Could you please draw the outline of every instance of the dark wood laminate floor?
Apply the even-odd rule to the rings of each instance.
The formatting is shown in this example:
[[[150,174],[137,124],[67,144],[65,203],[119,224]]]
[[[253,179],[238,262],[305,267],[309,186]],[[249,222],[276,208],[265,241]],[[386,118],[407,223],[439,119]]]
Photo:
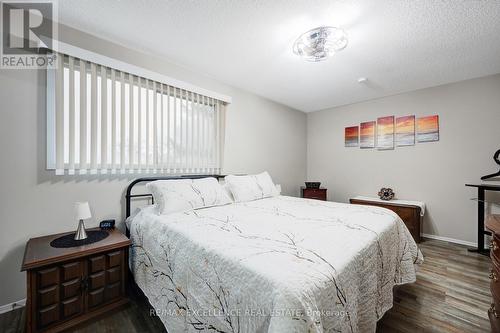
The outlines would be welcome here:
[[[468,252],[466,247],[444,242],[432,240],[426,240],[419,245],[426,261],[419,269],[416,283],[400,286],[395,293],[394,307],[385,314],[378,326],[378,332],[490,332],[490,328],[487,311],[491,303],[491,296],[489,288],[490,281],[488,277],[490,266],[490,259],[485,256]]]
[[[487,313],[490,303],[489,281],[488,276],[490,264],[489,258],[473,253],[468,253],[465,247],[435,240],[426,240],[419,245],[425,257],[425,263],[420,267],[416,283],[398,287],[395,293],[394,307],[388,311],[379,323],[377,332],[489,332],[490,328]],[[77,328],[73,332],[83,333],[118,332],[165,332],[163,325],[157,318],[150,317],[148,305],[140,298],[133,295],[131,304],[127,307],[110,315]],[[24,323],[24,308],[0,315],[0,332],[11,333],[23,332]]]

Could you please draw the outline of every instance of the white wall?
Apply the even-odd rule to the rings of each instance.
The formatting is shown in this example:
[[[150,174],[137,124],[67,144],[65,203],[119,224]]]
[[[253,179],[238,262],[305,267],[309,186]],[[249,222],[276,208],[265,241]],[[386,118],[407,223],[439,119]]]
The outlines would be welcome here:
[[[344,202],[356,195],[366,195],[375,196],[381,187],[388,186],[394,189],[398,198],[424,201],[428,206],[422,232],[476,243],[476,202],[469,200],[477,195],[476,190],[464,187],[464,183],[476,183],[480,181],[479,177],[499,170],[492,158],[494,152],[500,148],[500,75],[496,75],[417,91],[346,106],[315,112],[308,114],[307,174],[308,180],[319,180],[329,189],[329,200]],[[440,142],[418,143],[414,146],[397,148],[390,151],[378,151],[374,149],[344,148],[344,127],[390,115],[413,115],[420,116],[438,114],[440,118]],[[500,204],[500,195],[489,197]]]
[[[25,297],[25,274],[19,272],[26,240],[32,237],[76,229],[72,209],[74,201],[89,200],[95,217],[87,226],[96,226],[101,219],[114,218],[120,223],[124,214],[124,190],[133,177],[90,176],[86,177],[54,176],[53,171],[46,171],[45,124],[46,112],[45,108],[46,76],[44,71],[28,70],[0,70],[0,99],[1,103],[0,140],[1,161],[0,166],[0,282],[0,305],[16,301]],[[60,36],[63,41],[124,61],[215,91],[232,96],[234,101],[228,109],[224,173],[251,173],[268,170],[277,183],[281,183],[285,194],[298,195],[298,189],[306,174],[306,114],[238,89],[224,85],[211,78],[193,72],[153,56],[121,47],[63,26],[60,30]]]
[[[360,194],[373,195],[383,186],[392,186],[400,198],[423,200],[430,206],[424,222],[424,232],[469,241],[475,241],[476,203],[469,200],[476,192],[463,186],[465,182],[478,182],[480,176],[498,170],[491,158],[494,151],[500,148],[500,75],[432,88],[309,114],[305,114],[238,89],[224,85],[213,79],[156,57],[121,47],[63,26],[59,33],[63,41],[234,97],[227,116],[225,173],[251,173],[267,169],[282,186],[285,194],[297,195],[299,186],[306,177],[306,141],[307,145],[307,179],[322,181],[329,189],[329,200],[347,202],[349,197]],[[45,71],[21,70],[0,70],[0,151],[2,155],[0,166],[0,305],[25,298],[25,276],[19,272],[25,243],[30,237],[71,230],[77,226],[72,216],[73,201],[90,200],[95,217],[90,226],[105,218],[123,219],[123,192],[132,178],[118,176],[112,177],[57,177],[45,169]],[[441,140],[435,143],[419,144],[390,151],[364,150],[344,147],[344,127],[386,115],[440,114]]]

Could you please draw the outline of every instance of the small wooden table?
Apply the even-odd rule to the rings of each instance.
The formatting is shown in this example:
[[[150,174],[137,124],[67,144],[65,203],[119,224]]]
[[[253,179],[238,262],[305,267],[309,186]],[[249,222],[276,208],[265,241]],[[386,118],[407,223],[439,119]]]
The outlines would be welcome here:
[[[71,232],[35,238],[30,239],[26,246],[21,270],[27,272],[26,332],[59,332],[114,309],[127,303],[126,290],[128,267],[128,248],[131,243],[129,239],[118,230],[113,229],[105,239],[92,244],[68,248],[54,248],[50,246],[50,242],[55,239]]]
[[[301,196],[304,198],[321,200],[326,201],[327,199],[327,189],[325,188],[313,188],[301,187]]]
[[[425,204],[417,201],[395,200],[385,201],[377,198],[365,197],[357,197],[350,199],[350,204],[354,204],[378,206],[389,209],[395,212],[403,221],[410,232],[416,243],[420,243],[421,239],[421,221],[425,211]]]

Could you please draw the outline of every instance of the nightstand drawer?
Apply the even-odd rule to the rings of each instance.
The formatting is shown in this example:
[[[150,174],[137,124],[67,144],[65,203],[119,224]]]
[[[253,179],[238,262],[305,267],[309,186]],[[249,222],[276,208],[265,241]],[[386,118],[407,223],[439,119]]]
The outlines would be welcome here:
[[[121,267],[113,267],[115,268],[108,269],[107,272],[107,283],[113,283],[117,282],[121,280]]]
[[[99,289],[89,292],[88,297],[88,304],[89,308],[95,307],[103,303],[104,303],[104,288],[100,288],[102,289]]]
[[[63,281],[67,281],[75,279],[80,277],[83,275],[82,266],[80,261],[76,261],[78,262],[74,262],[62,265],[62,271]]]
[[[37,272],[38,287],[40,288],[44,288],[55,285],[59,283],[59,268],[57,267],[51,267],[53,268],[44,269]]]
[[[104,287],[105,283],[105,273],[103,270],[102,272],[96,273],[89,276],[89,289],[92,290],[93,290]]]
[[[121,290],[121,283],[119,282],[116,283],[111,285],[108,285],[106,289],[105,294],[106,301],[109,301],[114,299],[120,296]]]
[[[63,317],[67,318],[75,315],[81,312],[82,311],[81,304],[82,306],[81,298],[77,297],[76,297],[69,299],[62,302],[62,311]]]
[[[78,278],[67,282],[62,283],[62,298],[65,299],[73,297],[79,294],[81,290],[81,283],[82,283],[80,278]]]
[[[108,260],[108,266],[109,268],[114,267],[121,265],[122,257],[122,251],[114,251],[116,252],[109,253],[107,254]]]
[[[40,289],[38,293],[39,301],[39,307],[42,308],[55,304],[58,302],[58,295],[59,289],[57,285],[44,289]]]
[[[92,273],[98,272],[104,270],[105,268],[105,257],[104,255],[100,255],[100,256],[91,257],[89,260],[89,272]]]
[[[38,327],[42,328],[47,326],[59,320],[59,308],[58,304],[56,304],[42,309],[38,311]]]
[[[304,198],[313,199],[326,201],[326,197],[324,196],[308,196]]]

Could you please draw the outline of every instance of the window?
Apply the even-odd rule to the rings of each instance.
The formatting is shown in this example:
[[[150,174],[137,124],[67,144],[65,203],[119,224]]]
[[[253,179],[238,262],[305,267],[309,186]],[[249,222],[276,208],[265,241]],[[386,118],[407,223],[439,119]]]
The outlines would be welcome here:
[[[99,64],[60,53],[58,57],[58,69],[48,73],[48,120],[47,124],[48,142],[48,169],[56,169],[56,174],[115,173],[165,173],[169,174],[182,173],[219,173],[223,154],[225,102],[199,93]]]

